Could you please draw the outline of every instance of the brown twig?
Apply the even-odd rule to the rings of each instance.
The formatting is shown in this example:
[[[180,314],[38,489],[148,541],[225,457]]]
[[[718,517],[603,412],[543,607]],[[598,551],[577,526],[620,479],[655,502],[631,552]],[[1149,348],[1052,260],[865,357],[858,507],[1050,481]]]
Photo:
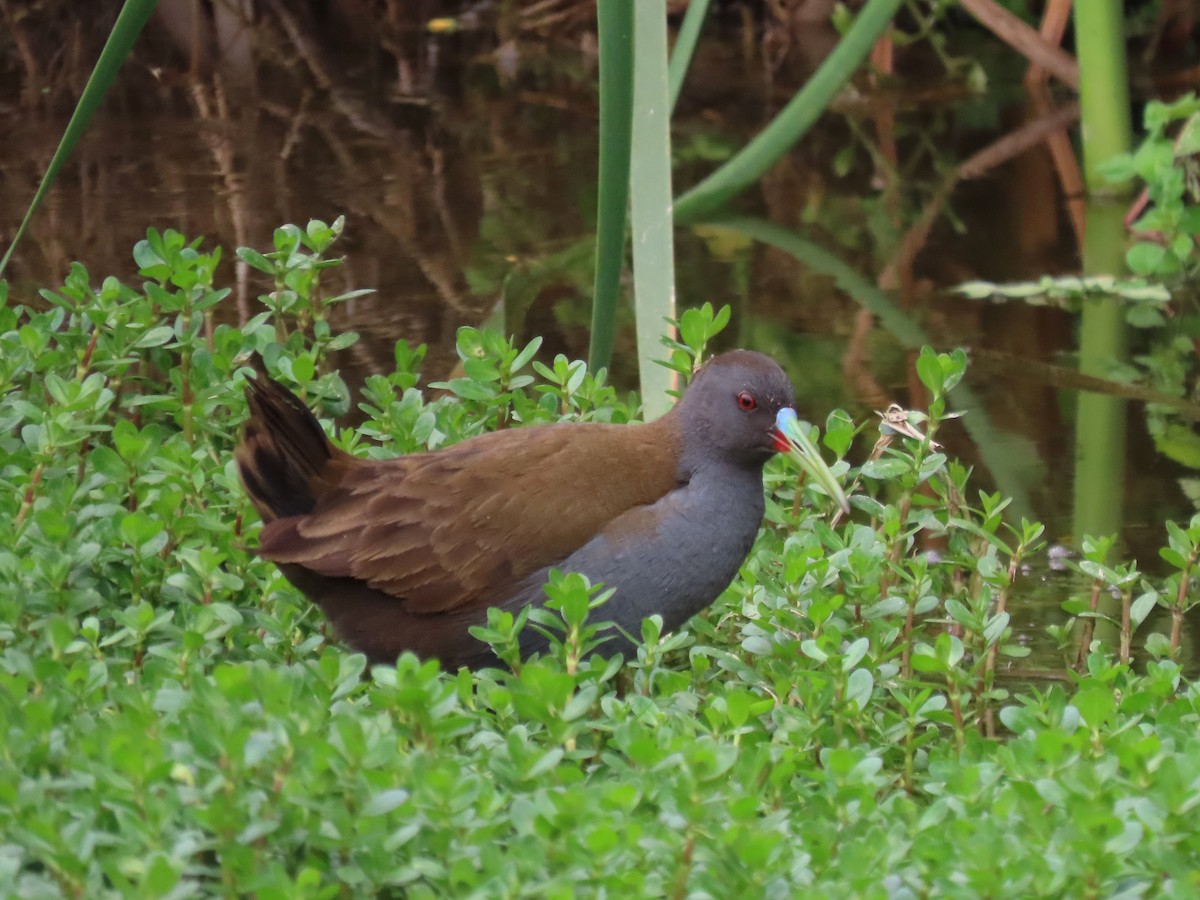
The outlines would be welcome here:
[[[22,20],[30,13],[24,9],[14,12],[6,0],[0,0],[0,12],[3,12],[7,25],[6,29],[17,49],[17,54],[24,65],[25,73],[22,101],[27,108],[34,108],[42,98],[41,86],[43,81],[43,75],[38,64],[39,56]]]
[[[1200,557],[1200,548],[1196,548],[1188,558],[1186,567],[1180,572],[1180,581],[1175,602],[1172,608],[1172,623],[1170,637],[1170,651],[1173,659],[1176,655],[1180,646],[1182,634],[1183,620],[1188,589],[1190,585],[1191,573]]]
[[[979,178],[992,169],[1042,142],[1047,136],[1063,129],[1076,121],[1079,116],[1079,103],[1069,103],[1024,124],[970,157],[956,168],[958,176],[965,180]]]
[[[37,489],[43,476],[45,468],[45,462],[39,462],[32,473],[30,481],[23,496],[20,506],[14,521],[14,529],[19,530],[30,510],[36,498]]]
[[[888,395],[872,374],[867,362],[869,356],[867,342],[875,322],[873,314],[866,310],[861,310],[855,315],[854,328],[842,359],[842,371],[846,382],[853,386],[855,395],[863,403],[873,408],[883,408],[889,403]]]
[[[1078,247],[1082,247],[1085,235],[1086,203],[1086,189],[1076,154],[1067,127],[1068,123],[1064,123],[1062,127],[1047,134],[1045,139],[1047,148],[1050,153],[1067,207]],[[1034,110],[1038,113],[1039,118],[1051,115],[1053,111],[1053,103],[1048,86],[1044,82],[1027,85]]]
[[[1131,622],[1131,600],[1132,592],[1127,589],[1122,592],[1121,606],[1120,652],[1119,657],[1121,664],[1126,665],[1130,664],[1132,631]]]
[[[1011,557],[1007,572],[1007,583],[996,599],[994,614],[1000,616],[1006,612],[1007,600],[1020,568],[1020,564],[1024,547],[1020,545]],[[999,637],[987,651],[983,677],[984,694],[990,690],[994,681],[996,660],[999,647]],[[985,736],[993,740],[996,736],[994,710],[984,696],[984,714],[982,723]]]
[[[1078,103],[1071,103],[1028,122],[986,147],[963,162],[936,191],[920,215],[903,237],[896,252],[879,275],[879,285],[886,289],[894,289],[899,286],[901,272],[906,270],[926,243],[932,228],[958,181],[979,178],[992,169],[1029,149],[1055,132],[1064,128],[1079,117]]]
[[[1049,0],[1046,5],[1038,35],[1047,43],[1055,47],[1060,47],[1070,15],[1073,0]],[[1027,72],[1024,80],[1027,88],[1046,85],[1050,72],[1033,61]]]
[[[1080,642],[1077,654],[1076,665],[1080,670],[1084,667],[1095,630],[1095,619],[1094,615],[1085,619],[1080,638]],[[1098,611],[1099,596],[1103,586],[1102,580],[1098,578],[1094,580],[1089,601],[1089,611],[1094,614]]]
[[[1031,61],[1074,89],[1079,89],[1079,69],[1075,59],[1059,47],[1045,41],[1037,31],[993,0],[961,0],[961,6],[1003,41]]]

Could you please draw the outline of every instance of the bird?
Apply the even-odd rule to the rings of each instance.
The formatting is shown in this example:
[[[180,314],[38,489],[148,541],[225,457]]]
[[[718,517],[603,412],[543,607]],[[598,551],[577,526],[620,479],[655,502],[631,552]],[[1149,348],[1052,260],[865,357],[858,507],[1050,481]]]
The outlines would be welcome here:
[[[472,626],[486,624],[489,606],[513,612],[545,602],[544,587],[552,569],[579,573],[616,591],[597,615],[619,627],[602,652],[629,651],[645,617],[658,614],[667,634],[710,605],[733,580],[752,547],[764,514],[763,466],[776,453],[791,447],[779,424],[795,416],[793,386],[777,362],[757,352],[738,350],[714,356],[696,372],[689,387],[668,414],[643,424],[559,423],[493,431],[441,449],[381,460],[356,457],[332,445],[314,414],[288,389],[259,370],[245,385],[249,414],[234,455],[245,491],[263,522],[256,551],[320,608],[343,641],[375,663],[393,663],[404,651],[439,660],[445,670],[498,665],[490,647],[469,634]],[[522,655],[545,649],[546,637],[528,626],[521,634]]]

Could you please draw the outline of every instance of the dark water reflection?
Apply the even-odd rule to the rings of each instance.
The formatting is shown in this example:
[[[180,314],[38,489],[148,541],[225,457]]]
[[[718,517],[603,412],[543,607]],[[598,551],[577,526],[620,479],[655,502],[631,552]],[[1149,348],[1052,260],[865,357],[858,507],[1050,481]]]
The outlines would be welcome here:
[[[33,224],[8,273],[18,302],[62,278],[72,260],[81,260],[94,276],[136,277],[129,251],[147,227],[172,228],[226,247],[226,277],[238,286],[225,315],[245,318],[266,285],[233,262],[236,245],[268,249],[273,229],[284,223],[346,216],[345,265],[332,276],[330,291],[373,287],[377,294],[340,307],[335,322],[364,336],[339,362],[358,374],[390,367],[395,340],[429,343],[428,378],[442,378],[453,365],[455,328],[494,320],[504,278],[514,271],[549,272],[528,309],[508,309],[504,327],[522,336],[545,335],[547,352],[585,356],[595,191],[596,114],[594,45],[587,29],[519,30],[520,23],[436,36],[423,27],[439,4],[397,4],[383,20],[356,14],[353,5],[260,4],[250,27],[229,30],[225,59],[164,0],[109,100]],[[1072,216],[1044,143],[945,191],[946,173],[1035,115],[1011,58],[1000,52],[985,64],[995,86],[986,97],[927,78],[915,53],[897,86],[849,93],[743,206],[833,251],[870,283],[883,277],[895,301],[942,348],[977,347],[1016,364],[975,364],[970,380],[1003,455],[1053,542],[1070,540],[1073,394],[1021,371],[1022,360],[1072,365],[1076,318],[1056,309],[968,302],[945,289],[968,279],[1015,280],[1079,270],[1079,250]],[[726,343],[759,348],[784,362],[815,419],[840,405],[860,419],[892,402],[920,406],[909,351],[828,277],[778,251],[698,228],[677,234],[679,302],[731,304],[736,312]],[[677,112],[674,138],[679,192],[754,133],[805,76],[800,48],[768,78],[755,35],[735,21],[710,23]],[[109,3],[90,37],[67,21],[26,19],[26,36],[71,47],[34,73],[17,57],[3,59],[0,110],[6,142],[0,169],[0,235],[7,243],[50,156],[115,8]],[[1175,480],[1183,471],[1154,454],[1139,407],[1129,407],[1127,483],[1111,487],[1125,499],[1124,550],[1154,568],[1164,519],[1190,513]],[[1070,583],[1038,566],[1029,577],[1027,628],[1054,615]],[[983,458],[964,430],[952,426],[942,435],[950,451],[976,463]],[[630,383],[634,336],[628,326],[619,335],[615,376]],[[905,237],[924,212],[938,210],[904,266]],[[979,487],[995,487],[992,473],[980,464]]]

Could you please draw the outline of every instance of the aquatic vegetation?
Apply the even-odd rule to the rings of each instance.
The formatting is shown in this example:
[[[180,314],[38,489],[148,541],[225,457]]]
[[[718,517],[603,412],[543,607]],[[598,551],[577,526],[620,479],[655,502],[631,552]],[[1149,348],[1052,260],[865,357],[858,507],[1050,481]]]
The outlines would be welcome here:
[[[1192,891],[1200,852],[1193,816],[1200,794],[1200,693],[1183,671],[1184,620],[1200,549],[1200,521],[1166,525],[1162,557],[1174,574],[1157,578],[1114,558],[1109,537],[1089,540],[1077,565],[1100,593],[1115,590],[1123,600],[1115,622],[1086,601],[1066,610],[1096,630],[1058,629],[1065,657],[1055,670],[1028,669],[1008,605],[1044,535],[1038,523],[1005,521],[1005,498],[971,490],[969,473],[935,443],[966,356],[923,351],[916,370],[932,399],[928,411],[890,411],[882,434],[837,412],[824,421],[820,440],[852,502],[850,517],[779,458],[768,467],[768,517],[741,575],[713,608],[673,635],[649,618],[631,660],[584,655],[604,633],[603,591],[574,575],[551,582],[547,609],[526,617],[495,613],[480,632],[510,668],[449,674],[409,656],[368,671],[363,658],[326,639],[309,604],[251,550],[256,526],[235,474],[230,450],[245,412],[239,367],[252,350],[324,415],[345,413],[350,395],[327,361],[354,337],[330,332],[320,285],[340,223],[279,228],[272,251],[240,255],[270,279],[265,309],[240,328],[219,321],[221,256],[173,232],[153,233],[134,250],[142,282],[96,281],[80,265],[37,305],[0,305],[0,512],[12,528],[0,547],[0,881],[7,896],[118,896],[551,895],[1102,895]],[[438,447],[490,428],[571,418],[627,422],[638,408],[598,375],[563,357],[545,362],[497,334],[465,328],[458,337],[463,372],[436,386],[420,382],[423,349],[397,345],[394,371],[366,382],[362,426],[333,436],[353,453]],[[667,356],[684,373],[728,317],[709,308],[689,311]],[[555,636],[545,656],[520,660],[515,633],[536,625]],[[1179,626],[1143,637],[1136,629],[1159,607]]]

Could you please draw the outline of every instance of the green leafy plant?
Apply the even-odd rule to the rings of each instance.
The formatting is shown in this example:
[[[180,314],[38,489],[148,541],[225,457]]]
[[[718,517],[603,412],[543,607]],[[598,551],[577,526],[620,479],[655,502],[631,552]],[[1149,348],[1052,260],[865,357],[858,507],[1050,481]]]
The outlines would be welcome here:
[[[1200,796],[1200,694],[1182,668],[1200,524],[1169,525],[1162,558],[1174,571],[1161,579],[1115,558],[1108,538],[1089,541],[1078,567],[1089,587],[1122,594],[1116,642],[1091,638],[1060,681],[1033,688],[1008,606],[1043,535],[1039,523],[1005,521],[1006,498],[970,490],[970,474],[935,442],[966,356],[922,351],[916,370],[932,398],[928,409],[892,412],[878,434],[834,412],[821,438],[852,498],[848,519],[781,459],[769,466],[765,525],[739,577],[709,610],[672,635],[650,616],[629,660],[605,655],[605,589],[571,573],[551,579],[546,607],[516,615],[494,611],[475,634],[493,646],[504,667],[455,673],[409,655],[375,668],[326,637],[320,616],[252,550],[255,525],[230,461],[235,431],[245,415],[240,368],[254,350],[324,412],[339,412],[348,393],[336,374],[319,372],[334,341],[319,288],[338,225],[279,229],[273,250],[252,258],[265,275],[265,311],[237,329],[210,315],[221,298],[219,254],[170,231],[137,246],[140,282],[96,281],[79,265],[40,304],[0,306],[0,514],[14,526],[0,548],[0,881],[7,896],[666,895],[1188,893],[1200,855],[1192,814]],[[351,453],[382,454],[436,448],[489,429],[571,419],[630,422],[638,407],[577,361],[538,359],[538,341],[521,346],[491,332],[463,328],[457,339],[463,374],[431,386],[421,380],[424,347],[396,346],[394,371],[369,378],[362,392],[363,425],[335,436]],[[685,315],[670,358],[686,375],[729,315],[703,308]],[[552,636],[547,653],[523,659],[519,636],[532,627]],[[1135,644],[1135,629],[1160,605],[1173,624]],[[1068,611],[1100,623],[1087,601]]]
[[[1146,186],[1136,208],[1139,214],[1132,226],[1136,239],[1126,254],[1126,264],[1135,275],[1158,278],[1173,278],[1194,273],[1197,265],[1196,237],[1200,232],[1200,170],[1197,165],[1197,155],[1200,151],[1200,101],[1193,92],[1171,102],[1152,101],[1147,104],[1144,115],[1145,135],[1141,144],[1133,153],[1115,155],[1103,168],[1104,175],[1113,182],[1138,181]]]

